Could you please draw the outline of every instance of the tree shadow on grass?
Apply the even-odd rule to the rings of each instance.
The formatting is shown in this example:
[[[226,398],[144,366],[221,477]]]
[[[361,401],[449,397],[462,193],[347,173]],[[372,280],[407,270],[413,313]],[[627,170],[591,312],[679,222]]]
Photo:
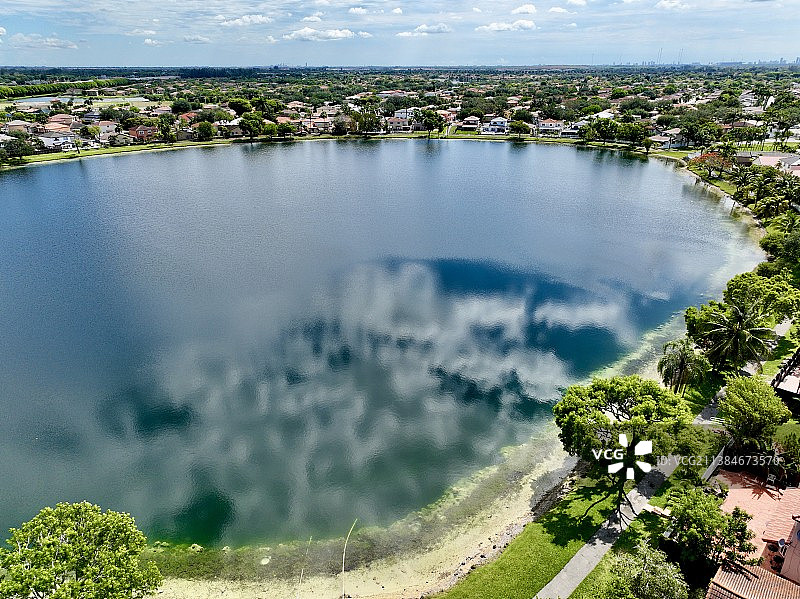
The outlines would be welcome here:
[[[552,536],[552,543],[563,547],[576,540],[586,542],[598,529],[601,524],[611,513],[615,506],[616,488],[611,482],[605,479],[599,480],[584,480],[561,501],[558,505],[542,516],[538,521],[545,531]]]

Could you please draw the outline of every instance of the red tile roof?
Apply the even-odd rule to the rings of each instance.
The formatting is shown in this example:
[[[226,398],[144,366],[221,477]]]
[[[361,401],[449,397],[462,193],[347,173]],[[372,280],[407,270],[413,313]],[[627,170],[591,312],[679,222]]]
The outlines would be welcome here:
[[[800,587],[794,583],[757,566],[746,566],[741,568],[720,567],[710,585],[705,599],[800,599]]]

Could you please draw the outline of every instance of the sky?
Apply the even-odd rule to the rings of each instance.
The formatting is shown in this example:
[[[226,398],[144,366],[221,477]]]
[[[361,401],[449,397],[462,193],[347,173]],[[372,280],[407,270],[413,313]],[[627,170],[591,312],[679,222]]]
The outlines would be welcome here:
[[[782,58],[792,63],[800,54],[800,0],[535,0],[465,0],[270,0],[261,2],[242,0],[0,0],[0,65],[83,66],[179,66],[188,65],[243,66],[284,64],[317,66],[610,64],[649,61],[660,63],[772,60]]]

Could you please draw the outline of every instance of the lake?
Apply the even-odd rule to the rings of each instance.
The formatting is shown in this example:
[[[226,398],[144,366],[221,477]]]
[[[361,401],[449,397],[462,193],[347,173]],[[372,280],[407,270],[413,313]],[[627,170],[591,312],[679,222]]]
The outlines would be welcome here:
[[[384,140],[241,145],[96,158],[0,172],[0,404],[4,416],[0,422],[0,530],[19,524],[47,504],[84,499],[131,513],[149,535],[211,544],[342,535],[356,516],[362,525],[384,525],[434,501],[455,482],[502,459],[502,448],[526,442],[552,420],[551,407],[565,388],[641,347],[644,336],[695,303],[717,296],[728,277],[751,268],[762,258],[745,225],[728,217],[729,208],[666,162],[571,147],[466,141]]]

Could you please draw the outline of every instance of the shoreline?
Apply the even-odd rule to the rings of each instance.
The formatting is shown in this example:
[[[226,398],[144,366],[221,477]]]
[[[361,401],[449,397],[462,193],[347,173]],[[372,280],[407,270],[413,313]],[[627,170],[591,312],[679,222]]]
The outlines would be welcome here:
[[[26,159],[21,163],[0,165],[0,172],[23,169],[28,167],[77,161],[87,158],[93,158],[142,153],[181,150],[190,148],[230,146],[240,144],[282,144],[299,142],[344,141],[418,140],[433,141],[443,141],[458,140],[492,142],[506,142],[542,145],[561,145],[603,150],[611,150],[631,153],[638,156],[660,158],[670,161],[684,162],[681,159],[656,152],[647,154],[623,144],[601,145],[597,142],[583,142],[579,139],[565,138],[546,138],[538,137],[518,138],[510,136],[476,135],[447,135],[443,137],[429,137],[418,134],[387,134],[372,136],[338,136],[327,135],[280,138],[256,138],[252,140],[245,138],[220,138],[205,142],[193,141],[168,144],[119,146],[115,148],[103,148],[99,150],[86,150],[82,153],[74,152],[67,152],[33,155],[42,159]]]
[[[485,503],[454,526],[445,526],[436,544],[420,546],[418,551],[398,552],[350,570],[346,574],[347,592],[355,597],[371,597],[375,599],[398,599],[432,594],[448,589],[479,565],[493,560],[524,527],[552,507],[565,493],[576,476],[575,461],[564,454],[556,435],[548,434],[547,438],[537,439],[509,449],[501,463],[478,471],[466,481],[457,483],[453,488],[459,491],[455,506],[482,483],[487,473],[496,474],[504,467],[521,474],[521,478]],[[284,572],[283,576],[266,572],[263,580],[242,581],[229,578],[167,579],[160,590],[164,598],[213,597],[253,598],[261,596],[292,597],[330,597],[341,594],[341,574],[308,575],[301,588]],[[634,348],[618,360],[592,374],[599,376],[636,373],[653,379],[658,356],[652,350],[660,349],[661,335],[672,337],[674,327],[682,328],[681,312],[666,323],[646,334]],[[220,140],[213,142],[130,149],[27,163],[18,167],[121,154],[250,143],[246,140]],[[574,140],[559,141],[521,140],[488,136],[465,136],[440,139],[471,139],[479,141],[507,141],[554,145],[567,145],[621,151],[632,151],[625,148],[576,144]],[[678,163],[677,172],[685,171],[725,202],[730,196],[689,169],[680,158],[652,153],[650,157]],[[436,503],[410,515],[400,522],[413,521],[423,512],[436,518],[443,515],[436,510],[453,497],[452,488]],[[247,547],[247,557],[276,562],[276,551],[269,547]],[[525,452],[534,445],[550,443],[546,458],[538,461],[532,466],[525,460],[539,454]],[[310,137],[284,140],[257,140],[251,143],[285,143],[295,141],[340,140],[332,137]],[[370,138],[374,139],[426,139],[423,135]],[[764,230],[756,219],[749,219],[754,229]],[[298,542],[292,549],[305,549],[305,542]],[[301,571],[298,567],[290,573],[296,579]],[[555,428],[552,422],[546,428],[553,434]],[[322,543],[338,543],[340,539],[331,539]]]

